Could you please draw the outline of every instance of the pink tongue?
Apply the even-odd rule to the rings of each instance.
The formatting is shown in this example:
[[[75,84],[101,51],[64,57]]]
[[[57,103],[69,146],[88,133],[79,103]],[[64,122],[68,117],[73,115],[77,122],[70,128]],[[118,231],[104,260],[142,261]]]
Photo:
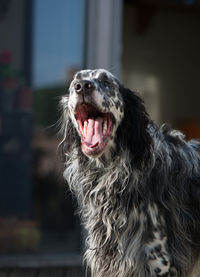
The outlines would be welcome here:
[[[94,147],[101,141],[102,137],[102,126],[103,118],[99,117],[94,119],[92,118],[88,119],[88,123],[87,132],[85,139],[85,141],[86,145],[90,147]]]

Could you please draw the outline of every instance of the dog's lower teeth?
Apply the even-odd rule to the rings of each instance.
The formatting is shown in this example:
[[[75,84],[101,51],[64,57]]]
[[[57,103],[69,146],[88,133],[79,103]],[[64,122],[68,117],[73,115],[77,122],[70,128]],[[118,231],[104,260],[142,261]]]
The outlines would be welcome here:
[[[108,120],[104,119],[103,126],[103,135],[105,135],[107,128],[107,121]]]
[[[85,137],[87,134],[87,130],[88,122],[86,121],[84,121],[84,133]]]

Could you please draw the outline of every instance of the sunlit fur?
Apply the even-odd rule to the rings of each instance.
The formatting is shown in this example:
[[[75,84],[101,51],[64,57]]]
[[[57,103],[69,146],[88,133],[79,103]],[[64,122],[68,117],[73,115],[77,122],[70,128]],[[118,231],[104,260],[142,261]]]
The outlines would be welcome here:
[[[118,83],[115,88],[123,99],[124,114],[115,131],[112,146],[106,152],[110,151],[110,155],[104,154],[97,158],[86,157],[81,150],[81,142],[78,130],[75,124],[68,104],[73,93],[71,89],[69,98],[64,96],[61,103],[63,109],[62,126],[63,140],[61,144],[65,158],[65,168],[64,176],[68,183],[70,188],[77,198],[79,203],[82,220],[88,234],[86,243],[87,249],[85,255],[85,260],[89,268],[92,277],[179,277],[198,277],[200,273],[198,262],[200,246],[200,144],[196,141],[186,142],[182,133],[172,130],[165,126],[158,128],[149,118],[142,101],[136,94]],[[92,71],[87,71],[84,78],[90,75],[91,80]],[[109,78],[114,78],[113,76],[105,71]],[[98,74],[94,79],[98,80]]]

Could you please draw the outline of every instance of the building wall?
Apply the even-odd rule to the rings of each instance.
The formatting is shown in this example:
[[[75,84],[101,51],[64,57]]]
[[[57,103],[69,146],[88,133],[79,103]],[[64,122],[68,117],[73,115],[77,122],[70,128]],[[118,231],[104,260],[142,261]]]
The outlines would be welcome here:
[[[147,108],[154,120],[158,122],[168,122],[177,126],[180,122],[184,122],[188,120],[198,121],[200,118],[200,111],[199,107],[200,99],[200,85],[199,78],[200,56],[200,38],[199,34],[200,26],[200,18],[199,14],[164,9],[155,11],[150,19],[149,23],[141,34],[138,31],[138,24],[140,24],[138,19],[141,15],[135,5],[126,3],[124,8],[123,45],[122,69],[123,75],[123,80],[126,85],[138,91],[144,98],[147,104]]]

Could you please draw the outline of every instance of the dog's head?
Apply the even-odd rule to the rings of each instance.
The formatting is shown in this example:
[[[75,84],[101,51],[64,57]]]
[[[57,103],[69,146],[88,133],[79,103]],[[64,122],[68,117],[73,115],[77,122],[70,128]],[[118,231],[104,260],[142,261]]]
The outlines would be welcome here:
[[[124,105],[123,100],[119,91],[119,84],[116,78],[112,74],[105,70],[84,70],[77,73],[72,81],[69,89],[70,93],[68,105],[69,107],[70,116],[81,138],[82,151],[86,156],[96,157],[102,154],[111,142],[116,130],[124,115]]]
[[[99,157],[108,150],[112,148],[119,152],[119,148],[124,148],[129,145],[129,150],[134,152],[134,156],[142,155],[144,148],[142,144],[146,143],[148,118],[142,100],[133,92],[124,88],[116,78],[109,72],[102,69],[96,70],[84,70],[77,72],[71,83],[69,90],[70,94],[68,100],[63,102],[65,106],[67,105],[69,119],[79,136],[81,149],[84,155],[93,158]],[[137,154],[139,150],[141,154]]]

